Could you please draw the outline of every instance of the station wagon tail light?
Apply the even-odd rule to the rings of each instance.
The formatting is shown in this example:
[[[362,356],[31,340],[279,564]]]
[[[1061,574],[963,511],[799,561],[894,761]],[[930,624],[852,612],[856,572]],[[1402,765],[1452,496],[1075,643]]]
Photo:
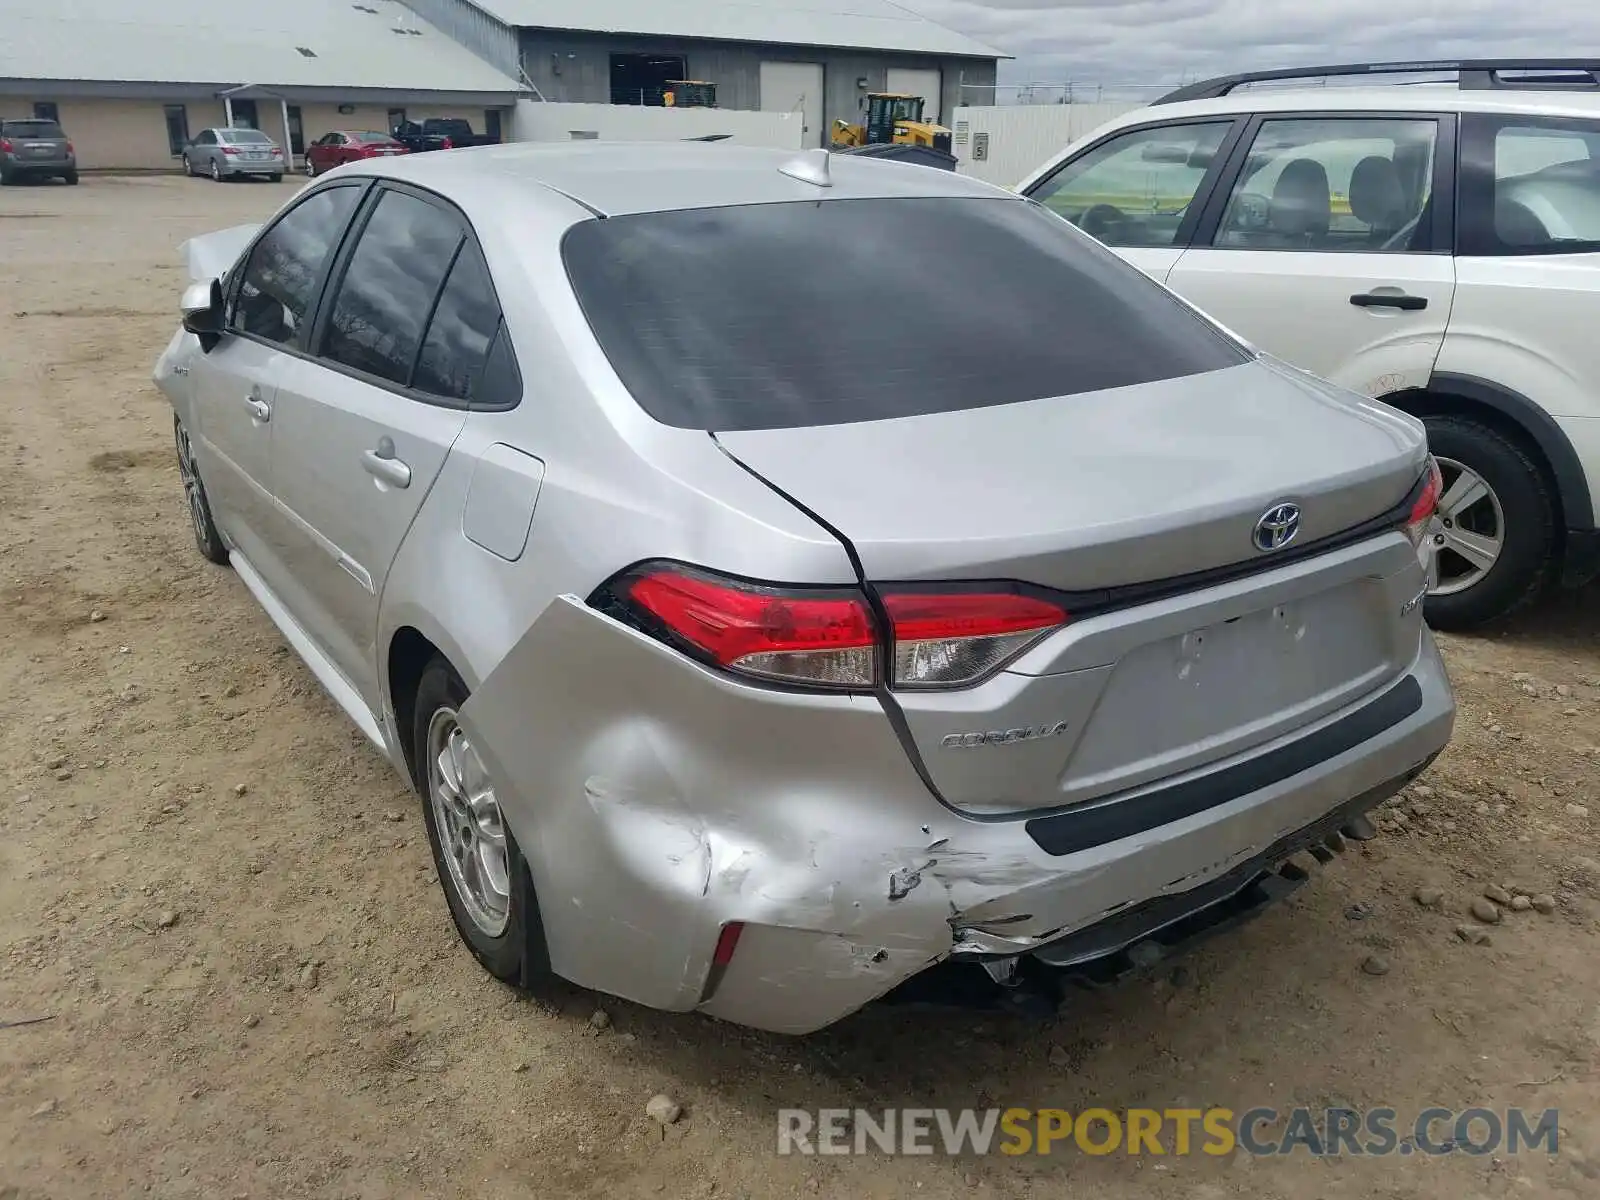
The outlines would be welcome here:
[[[10,153],[14,151],[14,146],[10,139],[4,138],[0,138],[0,152]]]
[[[880,598],[890,627],[883,637],[867,597],[854,588],[785,587],[736,580],[694,568],[662,563],[634,569],[602,588],[590,603],[712,666],[740,675],[801,686],[858,691],[871,689],[883,679],[885,661],[891,687],[911,689],[959,688],[983,679],[1069,620],[1066,610],[1049,600],[986,584],[966,591],[946,586],[938,591],[886,588]]]
[[[940,593],[892,592],[882,596],[893,629],[893,682],[896,687],[925,688],[958,686],[984,677],[1069,620],[1065,609],[1042,598],[1008,592],[977,591]]]
[[[66,153],[70,155],[75,154],[73,143],[69,140],[66,144]]]
[[[1421,492],[1414,503],[1405,525],[1406,532],[1414,546],[1420,546],[1426,537],[1429,522],[1437,510],[1442,493],[1442,475],[1436,459],[1431,455],[1428,460]]]

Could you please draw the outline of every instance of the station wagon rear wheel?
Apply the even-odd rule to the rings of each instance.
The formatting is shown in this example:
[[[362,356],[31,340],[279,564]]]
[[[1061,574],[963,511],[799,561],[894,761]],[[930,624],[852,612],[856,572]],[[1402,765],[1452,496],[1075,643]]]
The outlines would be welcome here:
[[[1431,535],[1439,576],[1426,601],[1425,614],[1430,624],[1439,629],[1463,629],[1503,617],[1538,598],[1554,573],[1557,532],[1556,509],[1550,483],[1527,449],[1498,429],[1461,415],[1426,416],[1429,443],[1442,470],[1443,490]]]

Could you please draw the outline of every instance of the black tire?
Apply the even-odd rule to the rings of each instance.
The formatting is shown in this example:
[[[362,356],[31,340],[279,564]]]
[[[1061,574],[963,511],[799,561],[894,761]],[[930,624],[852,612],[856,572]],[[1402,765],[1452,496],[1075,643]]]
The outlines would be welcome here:
[[[195,176],[193,165],[188,155],[186,154],[182,156],[182,165],[185,176],[191,178]]]
[[[274,174],[269,177],[270,182],[274,184],[280,184],[284,177],[280,172],[279,174]]]
[[[3,169],[0,169],[0,186],[10,186],[14,184],[16,178],[11,173]]]
[[[65,183],[70,186],[76,186],[79,182],[79,176],[77,170],[73,170],[65,173],[62,177]]]
[[[1476,472],[1494,493],[1503,514],[1503,546],[1498,558],[1480,580],[1464,590],[1450,595],[1430,595],[1425,604],[1425,618],[1436,629],[1455,630],[1470,628],[1506,616],[1533,602],[1546,588],[1556,572],[1558,536],[1555,499],[1549,477],[1522,444],[1497,429],[1466,416],[1449,414],[1425,417],[1431,451],[1438,457],[1454,460]]]
[[[174,416],[175,441],[181,480],[184,484],[192,531],[198,548],[203,557],[218,565],[227,565],[229,558],[229,551],[215,524],[209,505],[209,501],[194,458],[191,443],[180,419]]]
[[[413,708],[414,781],[422,803],[425,824],[437,874],[459,936],[476,959],[494,977],[515,987],[530,988],[548,978],[550,974],[539,909],[527,865],[509,827],[505,827],[510,902],[505,927],[498,936],[489,936],[474,921],[457,889],[446,855],[431,794],[430,731],[436,714],[445,709],[459,711],[469,696],[468,689],[446,659],[436,656],[426,667],[419,682]]]
[[[224,182],[224,178],[220,170],[219,164],[214,158],[210,164],[210,175],[213,182],[219,183]]]

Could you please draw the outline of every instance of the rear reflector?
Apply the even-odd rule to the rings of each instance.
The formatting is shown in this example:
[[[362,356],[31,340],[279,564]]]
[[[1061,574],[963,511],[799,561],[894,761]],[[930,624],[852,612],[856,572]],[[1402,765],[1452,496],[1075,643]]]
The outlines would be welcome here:
[[[946,584],[938,591],[885,589],[881,600],[890,625],[885,637],[864,594],[853,588],[775,586],[734,579],[674,563],[653,563],[631,570],[599,590],[591,603],[712,666],[738,674],[801,686],[857,691],[871,690],[883,679],[886,650],[890,686],[911,689],[954,688],[976,684],[1068,621],[1068,614],[1059,604],[1000,585],[976,585],[970,591]]]
[[[723,926],[714,950],[712,966],[725,967],[730,963],[735,952],[744,927],[744,921],[733,921]]]

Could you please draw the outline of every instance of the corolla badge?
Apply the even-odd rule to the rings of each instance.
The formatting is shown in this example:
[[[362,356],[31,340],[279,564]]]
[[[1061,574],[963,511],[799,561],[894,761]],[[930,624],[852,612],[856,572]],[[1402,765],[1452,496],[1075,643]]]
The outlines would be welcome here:
[[[1278,550],[1288,546],[1296,537],[1300,529],[1301,513],[1298,505],[1285,502],[1270,508],[1257,520],[1252,533],[1252,541],[1257,549],[1266,552]]]
[[[1007,745],[1059,736],[1067,732],[1070,726],[1065,720],[1027,727],[1016,727],[1002,730],[953,733],[943,736],[940,744],[942,748],[972,748],[988,745]]]

